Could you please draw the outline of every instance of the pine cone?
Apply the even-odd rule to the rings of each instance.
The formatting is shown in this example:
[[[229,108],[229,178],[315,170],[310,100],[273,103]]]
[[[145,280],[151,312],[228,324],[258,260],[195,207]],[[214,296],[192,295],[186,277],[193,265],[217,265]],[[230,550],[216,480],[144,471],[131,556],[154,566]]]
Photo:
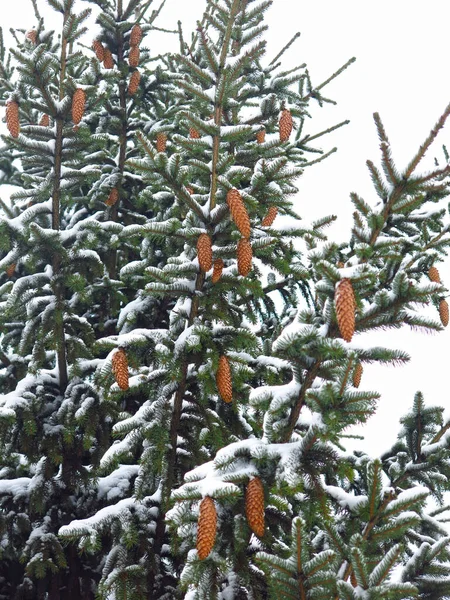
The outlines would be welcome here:
[[[134,47],[139,46],[143,36],[142,28],[137,24],[135,24],[131,30],[130,37],[130,46]]]
[[[449,307],[447,302],[445,299],[441,299],[439,305],[439,313],[441,322],[444,327],[448,326],[449,320]]]
[[[194,127],[190,127],[189,131],[190,137],[190,138],[194,139],[198,139],[201,137],[199,132]]]
[[[16,267],[16,263],[11,263],[6,269],[6,275],[10,278],[12,277],[15,271]]]
[[[192,195],[194,192],[193,188],[189,187],[186,187],[187,190],[190,195]]]
[[[429,279],[433,282],[440,283],[441,283],[440,275],[438,270],[436,267],[432,266],[431,266],[428,272]]]
[[[237,259],[238,273],[244,277],[248,275],[252,268],[252,248],[250,242],[245,238],[241,238],[238,243],[237,248]]]
[[[232,218],[234,221],[241,234],[245,238],[249,238],[251,233],[250,220],[245,206],[242,199],[241,195],[237,189],[233,188],[227,192],[227,203],[229,207]]]
[[[205,559],[210,553],[214,545],[217,528],[217,513],[214,501],[211,497],[206,496],[200,504],[197,531],[197,543],[196,545],[199,558],[201,560]]]
[[[40,123],[39,121],[39,126],[48,127],[49,127],[50,123],[49,115],[48,114],[44,114],[41,118]]]
[[[263,485],[259,477],[255,477],[249,481],[246,489],[245,500],[245,510],[248,523],[252,531],[259,537],[263,537],[265,529],[264,500],[264,490]]]
[[[111,52],[108,48],[104,48],[103,55],[103,65],[105,69],[113,69],[114,65],[114,60]]]
[[[353,375],[353,385],[355,388],[359,388],[363,372],[363,368],[361,362],[358,362],[355,368]]]
[[[212,282],[213,284],[217,283],[220,279],[221,278],[224,266],[224,261],[220,258],[219,258],[214,261],[212,278]]]
[[[25,37],[34,44],[36,44],[37,40],[37,31],[33,29],[27,32]]]
[[[278,212],[278,208],[275,206],[270,206],[266,215],[263,219],[261,223],[263,227],[268,227],[272,225],[276,217]]]
[[[120,347],[114,354],[112,358],[112,370],[116,381],[119,386],[121,390],[127,390],[129,387],[128,360],[125,351]]]
[[[335,306],[339,330],[343,339],[348,342],[350,342],[353,336],[355,328],[355,313],[356,303],[353,288],[350,279],[344,278],[338,282],[335,292]]]
[[[138,90],[141,76],[141,73],[137,70],[135,70],[131,75],[129,83],[128,90],[129,95],[134,95],[137,91]]]
[[[258,131],[256,135],[257,143],[259,144],[263,144],[265,141],[266,130],[265,129],[261,129],[263,130]]]
[[[130,50],[128,58],[129,64],[129,66],[134,68],[138,66],[139,62],[140,55],[140,51],[138,47],[136,46],[132,46]]]
[[[279,122],[279,131],[280,141],[284,142],[289,140],[289,138],[292,132],[293,126],[293,121],[292,116],[290,110],[286,109],[282,111],[282,113]]]
[[[6,105],[6,119],[7,127],[12,137],[17,138],[20,132],[19,111],[19,107],[17,102],[9,100]]]
[[[85,108],[86,96],[84,90],[80,88],[75,90],[72,100],[72,120],[77,126],[80,122],[83,116]]]
[[[222,355],[219,359],[218,368],[216,375],[216,383],[219,394],[222,400],[226,403],[232,403],[232,377],[229,362],[226,356]]]
[[[197,241],[197,250],[198,260],[201,271],[205,272],[209,271],[212,267],[213,254],[212,253],[212,244],[211,239],[208,234],[202,233],[199,237]]]
[[[108,206],[112,206],[116,204],[119,198],[118,188],[112,188],[109,194],[108,199],[104,203]]]
[[[163,132],[158,132],[157,135],[156,142],[156,146],[157,152],[165,152],[166,148],[167,140],[167,135]]]
[[[97,59],[101,62],[103,62],[105,57],[104,53],[104,49],[103,45],[100,40],[96,39],[92,42],[92,47],[96,55]]]

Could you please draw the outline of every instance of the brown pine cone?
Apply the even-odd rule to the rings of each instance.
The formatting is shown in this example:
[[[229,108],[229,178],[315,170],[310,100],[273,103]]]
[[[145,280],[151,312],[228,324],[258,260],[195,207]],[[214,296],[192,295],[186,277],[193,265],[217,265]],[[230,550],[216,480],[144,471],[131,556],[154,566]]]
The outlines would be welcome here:
[[[268,227],[272,225],[276,217],[278,212],[278,208],[275,206],[270,206],[266,215],[263,219],[261,223],[263,227]]]
[[[142,28],[137,24],[135,24],[131,30],[130,37],[130,46],[134,47],[139,46],[143,36]]]
[[[247,276],[250,272],[252,268],[252,248],[250,242],[245,238],[241,238],[238,243],[237,248],[237,259],[238,273],[242,276]]]
[[[6,105],[6,119],[7,127],[12,137],[17,138],[20,132],[19,111],[19,107],[17,102],[9,100]]]
[[[129,83],[128,90],[129,95],[134,95],[137,91],[138,90],[141,76],[140,70],[136,70],[131,74]]]
[[[446,300],[445,299],[441,299],[439,305],[439,313],[441,322],[444,327],[448,326],[449,320],[449,306]]]
[[[105,69],[113,69],[114,67],[114,59],[111,52],[108,48],[104,48],[103,55],[103,65]]]
[[[212,248],[212,244],[211,239],[208,234],[203,233],[199,237],[197,241],[197,250],[198,260],[201,271],[205,272],[209,271],[212,267],[213,257]]]
[[[207,496],[200,502],[199,515],[197,529],[197,541],[196,546],[199,559],[202,560],[206,558],[210,553],[214,545],[217,528],[217,513],[214,501],[211,497]]]
[[[103,45],[100,40],[96,39],[92,42],[92,47],[96,55],[97,59],[101,62],[103,62],[105,57],[104,53],[104,49]]]
[[[114,354],[112,358],[112,370],[116,381],[119,386],[121,390],[127,390],[129,386],[128,360],[125,351],[120,347]]]
[[[83,116],[85,108],[86,96],[84,90],[79,88],[75,90],[72,100],[72,119],[75,125],[79,124]]]
[[[40,126],[49,127],[50,123],[49,115],[48,114],[44,114],[41,118],[40,122],[39,123]]]
[[[348,342],[350,342],[353,336],[355,328],[355,311],[356,305],[354,293],[351,281],[347,277],[338,282],[335,292],[335,307],[339,330],[343,339]]]
[[[190,127],[189,132],[190,138],[194,139],[198,139],[201,137],[199,132],[194,127]]]
[[[283,109],[279,122],[279,131],[280,141],[284,142],[289,140],[289,138],[292,132],[293,126],[293,121],[291,113],[289,109]]]
[[[159,132],[158,134],[157,132],[156,142],[156,146],[157,152],[165,152],[167,143],[167,135],[163,132]]]
[[[240,192],[234,188],[227,192],[227,203],[229,207],[232,218],[241,234],[244,238],[249,238],[251,233],[250,221],[248,213],[243,201]]]
[[[37,31],[33,29],[27,32],[25,37],[34,44],[36,44],[37,40]]]
[[[128,55],[129,66],[134,68],[138,66],[139,62],[140,55],[140,51],[138,47],[133,45],[130,49],[129,56]]]
[[[112,206],[116,204],[119,198],[119,193],[117,188],[112,188],[109,194],[108,199],[104,203],[108,206]]]
[[[265,129],[261,129],[263,130],[258,131],[256,135],[257,143],[260,144],[264,143],[265,141],[266,130]]]
[[[358,362],[355,368],[353,375],[353,385],[355,388],[359,388],[363,372],[363,368],[361,362]]]
[[[252,531],[259,537],[263,537],[265,529],[264,498],[264,490],[262,482],[259,477],[255,477],[249,481],[246,489],[245,500],[245,510],[248,523]]]
[[[194,192],[193,188],[189,187],[186,187],[187,190],[190,195],[192,195]]]
[[[10,278],[12,277],[15,271],[16,267],[16,263],[11,263],[6,269],[6,275]]]
[[[221,355],[219,359],[218,368],[216,375],[216,383],[219,394],[222,400],[226,403],[232,403],[232,377],[231,370],[228,359],[225,355]]]
[[[221,278],[224,266],[224,261],[220,258],[219,258],[214,261],[212,278],[212,282],[213,284],[217,283],[220,279]]]
[[[432,266],[431,266],[428,272],[429,279],[433,282],[440,283],[441,283],[440,275],[438,270],[436,267]]]

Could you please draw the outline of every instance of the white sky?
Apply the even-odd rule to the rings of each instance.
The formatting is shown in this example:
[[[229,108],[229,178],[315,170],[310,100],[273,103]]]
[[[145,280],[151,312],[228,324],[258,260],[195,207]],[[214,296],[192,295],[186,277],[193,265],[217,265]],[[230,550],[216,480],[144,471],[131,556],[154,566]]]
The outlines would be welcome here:
[[[379,112],[386,128],[398,167],[402,169],[416,151],[450,101],[450,82],[448,52],[448,29],[450,21],[450,3],[446,0],[379,0],[375,2],[356,0],[326,0],[303,2],[299,0],[276,0],[266,16],[270,27],[268,38],[268,55],[271,60],[298,30],[302,34],[284,57],[286,68],[306,62],[314,83],[319,84],[353,56],[357,56],[357,62],[325,89],[324,94],[339,102],[313,111],[313,120],[307,131],[313,133],[349,118],[350,124],[320,141],[325,150],[337,146],[339,151],[324,163],[311,167],[299,181],[298,211],[307,222],[323,214],[336,213],[340,218],[331,231],[333,239],[348,240],[352,210],[348,193],[356,191],[371,203],[376,200],[364,161],[371,159],[379,165],[378,140],[372,118],[373,111]],[[415,392],[421,389],[428,404],[448,405],[450,399],[446,387],[446,374],[450,336],[450,327],[442,334],[428,335],[410,331],[373,333],[354,337],[355,341],[402,348],[412,355],[410,364],[399,368],[366,366],[360,389],[378,390],[382,395],[377,413],[365,428],[358,430],[366,439],[348,447],[361,446],[372,453],[380,453],[395,441],[399,417],[410,407]],[[168,0],[158,26],[175,29],[178,18],[182,21],[186,37],[202,14],[205,0]],[[5,31],[11,27],[31,28],[35,22],[30,0],[15,0],[12,4],[2,0],[0,23]],[[177,40],[156,33],[145,38],[145,45],[159,52],[166,48],[177,49]],[[423,168],[432,169],[434,157],[442,158],[440,147],[444,143],[450,148],[450,126],[446,125]],[[440,268],[442,280],[450,284],[449,261]],[[37,0],[43,14],[53,14],[45,0]],[[82,10],[87,4],[78,0],[75,5]],[[159,0],[154,0],[154,7],[159,7]]]

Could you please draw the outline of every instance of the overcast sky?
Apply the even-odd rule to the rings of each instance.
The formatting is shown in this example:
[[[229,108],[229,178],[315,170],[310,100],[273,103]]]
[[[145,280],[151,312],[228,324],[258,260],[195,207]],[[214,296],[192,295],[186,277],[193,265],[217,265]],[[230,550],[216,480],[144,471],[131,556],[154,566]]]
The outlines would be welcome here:
[[[273,58],[297,30],[302,35],[284,56],[286,68],[306,62],[314,84],[319,84],[354,55],[358,61],[324,90],[324,94],[337,101],[338,105],[312,110],[313,118],[306,131],[313,133],[346,119],[352,120],[349,125],[333,133],[321,142],[325,150],[337,146],[339,151],[324,163],[311,167],[299,181],[298,211],[307,222],[323,214],[337,214],[340,218],[330,233],[334,239],[347,240],[351,222],[352,206],[348,197],[351,191],[359,192],[369,203],[376,201],[365,164],[368,158],[379,164],[378,141],[372,118],[373,111],[379,112],[386,128],[398,168],[402,169],[413,155],[450,101],[450,76],[448,42],[450,7],[448,0],[429,0],[425,2],[406,0],[378,0],[374,2],[355,0],[326,0],[303,2],[299,0],[275,0],[268,14],[268,58]],[[354,337],[355,341],[403,348],[412,355],[410,365],[394,368],[367,366],[360,388],[380,391],[382,395],[377,413],[361,431],[366,440],[357,444],[373,453],[380,453],[395,441],[399,418],[411,404],[416,390],[422,391],[428,404],[450,405],[447,376],[450,330],[440,334],[430,335],[408,331],[378,333]],[[182,21],[186,37],[202,14],[205,0],[167,0],[158,26],[175,29],[178,18]],[[15,0],[11,3],[3,1],[0,22],[3,28],[30,28],[35,24],[30,0]],[[177,43],[175,37],[155,33],[146,37],[145,44],[156,53]],[[432,168],[434,157],[442,158],[441,145],[445,143],[450,148],[450,126],[446,126],[428,157],[423,169]],[[439,268],[444,283],[450,284],[449,262]],[[53,16],[46,0],[37,0],[43,15]],[[75,5],[82,9],[87,3],[77,0]]]

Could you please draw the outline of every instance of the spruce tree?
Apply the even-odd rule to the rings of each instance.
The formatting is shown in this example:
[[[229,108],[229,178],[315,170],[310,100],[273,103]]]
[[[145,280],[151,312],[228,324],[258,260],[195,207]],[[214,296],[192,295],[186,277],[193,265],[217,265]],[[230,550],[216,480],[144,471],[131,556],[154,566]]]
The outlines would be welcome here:
[[[47,29],[35,3],[37,30],[18,33],[10,61],[1,46],[1,80],[9,134],[3,138],[2,181],[20,183],[21,188],[2,209],[0,247],[0,430],[3,449],[0,486],[2,553],[0,592],[4,598],[231,599],[450,599],[449,544],[445,492],[449,491],[449,428],[441,407],[427,406],[419,391],[402,423],[397,442],[379,458],[344,449],[349,426],[366,422],[376,409],[378,393],[364,389],[363,365],[375,362],[392,365],[409,360],[406,351],[357,344],[359,333],[405,326],[439,332],[448,322],[446,291],[437,267],[450,243],[447,207],[449,164],[421,175],[418,167],[450,113],[449,106],[403,172],[397,170],[382,121],[376,113],[375,125],[380,141],[381,169],[367,161],[377,200],[370,202],[353,193],[354,227],[340,243],[328,241],[324,230],[337,216],[304,225],[294,204],[302,172],[328,156],[314,142],[346,123],[312,134],[308,110],[312,100],[325,105],[324,86],[352,63],[352,59],[319,86],[313,86],[305,64],[286,72],[281,61],[296,35],[272,61],[265,56],[264,16],[272,0],[206,0],[206,10],[189,42],[178,24],[179,51],[159,57],[144,45],[165,2],[149,13],[150,0],[47,0],[63,22],[60,39]],[[85,44],[85,25],[91,17],[92,4],[102,34]],[[427,303],[435,306],[435,319],[422,311]]]

